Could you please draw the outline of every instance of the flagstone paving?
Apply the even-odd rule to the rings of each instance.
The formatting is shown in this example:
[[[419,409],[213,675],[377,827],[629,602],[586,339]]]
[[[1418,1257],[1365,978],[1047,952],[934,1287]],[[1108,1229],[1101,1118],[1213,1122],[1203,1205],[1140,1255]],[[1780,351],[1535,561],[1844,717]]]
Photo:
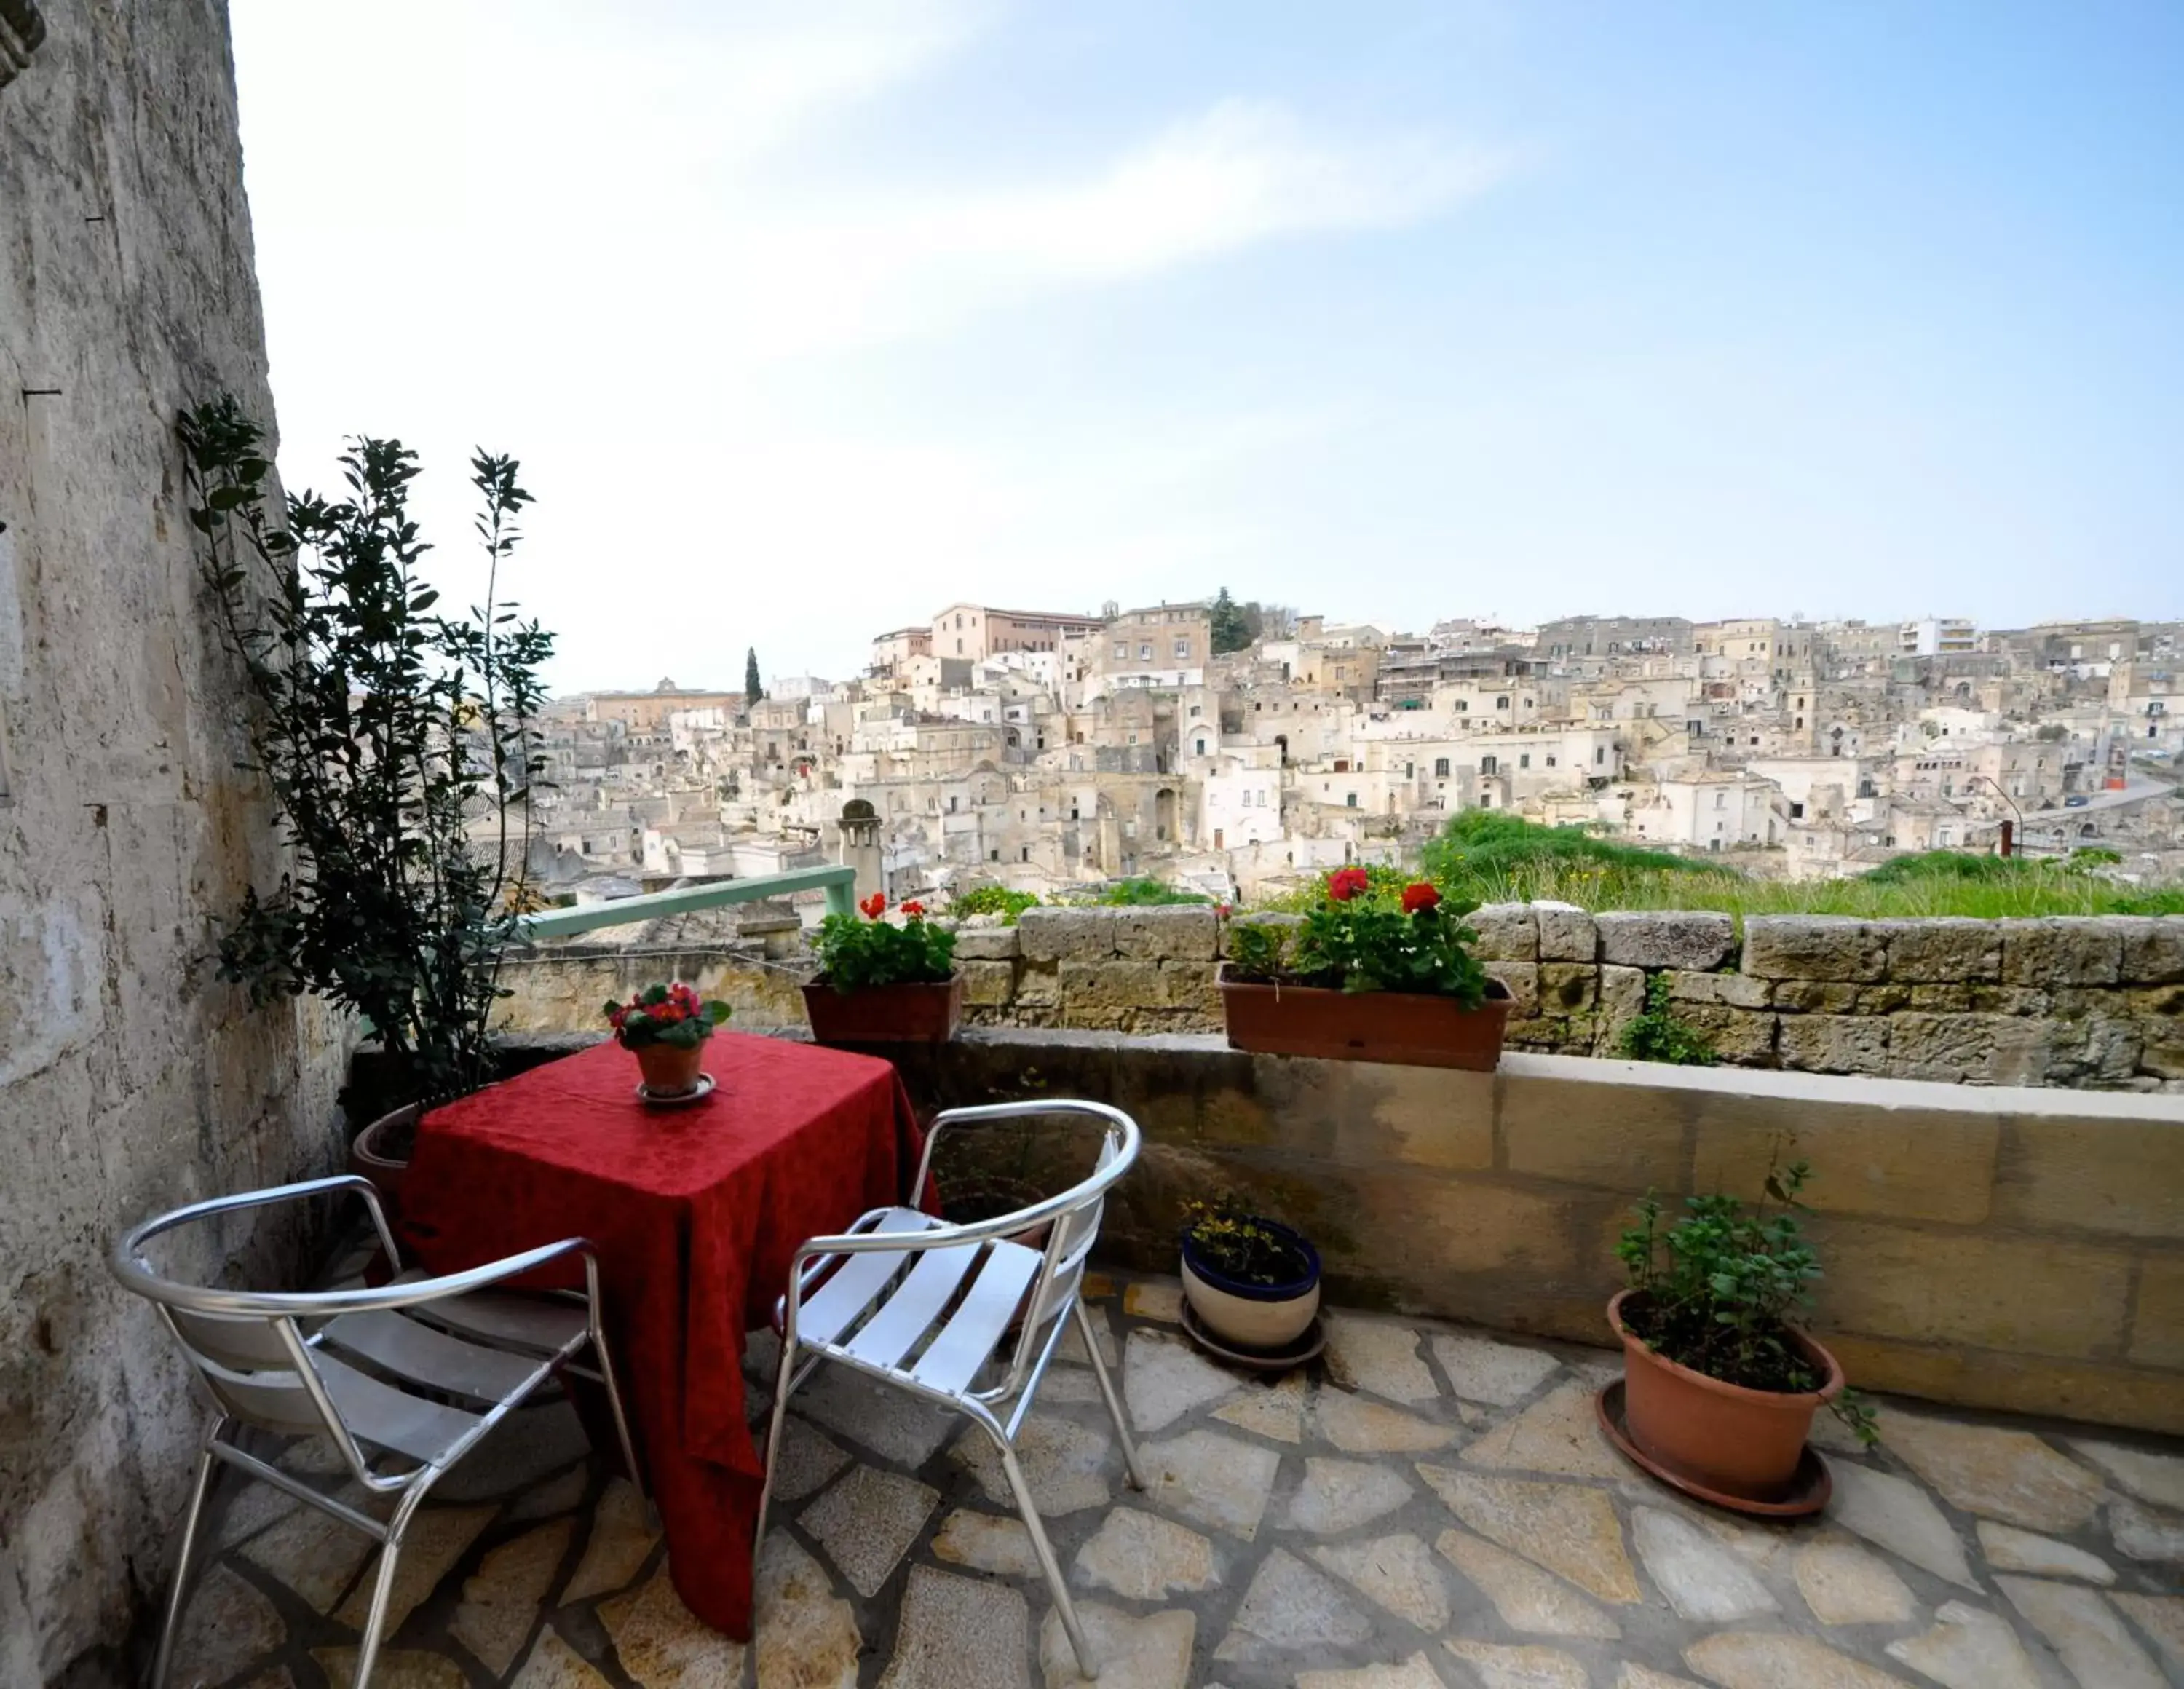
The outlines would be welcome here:
[[[1023,1438],[1023,1460],[1112,1689],[2131,1689],[2184,1683],[2184,1442],[1882,1403],[1883,1447],[1868,1453],[1826,1434],[1837,1499],[1825,1518],[1784,1526],[1736,1519],[1686,1501],[1630,1468],[1597,1435],[1591,1398],[1613,1357],[1416,1321],[1332,1313],[1324,1360],[1278,1382],[1214,1365],[1182,1339],[1173,1282],[1100,1283],[1100,1346],[1115,1352],[1151,1487],[1134,1491],[1080,1347],[1052,1370]],[[786,1439],[776,1519],[757,1573],[758,1635],[747,1647],[697,1625],[672,1591],[662,1546],[633,1490],[588,1453],[565,1403],[519,1414],[421,1515],[395,1597],[404,1619],[378,1678],[384,1689],[1061,1689],[1082,1681],[995,1459],[974,1430],[840,1376],[816,1380]],[[229,1475],[217,1492],[209,1540],[217,1545],[186,1619],[175,1683],[214,1689],[323,1689],[348,1684],[372,1562],[354,1532]],[[320,1452],[299,1445],[283,1463],[327,1491],[355,1495]],[[771,1342],[752,1343],[755,1412],[774,1364]]]

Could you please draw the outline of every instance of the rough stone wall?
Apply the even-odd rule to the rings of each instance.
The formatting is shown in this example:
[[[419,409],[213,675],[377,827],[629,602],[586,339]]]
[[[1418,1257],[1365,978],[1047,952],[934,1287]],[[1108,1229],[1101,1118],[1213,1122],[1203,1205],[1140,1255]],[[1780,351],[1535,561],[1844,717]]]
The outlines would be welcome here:
[[[2184,1096],[2096,1095],[1508,1054],[1495,1074],[1248,1055],[1206,1034],[1141,1038],[1104,1033],[997,1028],[895,1055],[922,1109],[1039,1095],[1090,1097],[1128,1110],[1146,1134],[1141,1161],[1106,1202],[1100,1247],[1106,1260],[1172,1274],[1184,1201],[1224,1189],[1306,1230],[1320,1247],[1334,1298],[1604,1344],[1604,1303],[1620,1282],[1612,1246],[1641,1196],[1726,1190],[1754,1199],[1776,1152],[1810,1159],[1810,1234],[1824,1252],[1815,1325],[1859,1385],[1961,1404],[2184,1434]],[[1088,1170],[1093,1146],[1066,1125],[992,1125],[944,1145],[941,1181],[980,1168],[1057,1190]]]
[[[153,1311],[122,1295],[103,1264],[114,1235],[148,1212],[194,1198],[328,1170],[337,1161],[343,1034],[306,1005],[257,1012],[206,969],[215,914],[278,867],[269,813],[252,782],[237,772],[237,681],[202,613],[170,427],[181,405],[225,386],[270,418],[223,5],[91,0],[47,11],[51,35],[0,96],[0,936],[7,988],[0,1011],[0,1683],[84,1689],[136,1680],[129,1650],[162,1588],[203,1413]],[[304,1242],[296,1226],[238,1223],[169,1257],[182,1271],[283,1269]]]
[[[1490,905],[1472,917],[1488,968],[1513,994],[1508,1048],[1563,1055],[1615,1056],[1656,975],[1668,978],[1675,1015],[1704,1033],[1725,1065],[1977,1084],[2184,1092],[2184,917],[1859,921],[1827,917],[1755,917],[1743,925],[1715,912],[1587,912],[1562,905]],[[1232,927],[1207,906],[1128,909],[1034,907],[1013,927],[968,925],[957,934],[969,1024],[1140,1033],[1219,1031],[1223,1023],[1217,970]],[[808,953],[760,962],[755,953],[697,946],[664,953],[597,945],[539,950],[511,962],[503,976],[515,994],[503,1017],[511,1030],[582,1030],[596,1024],[599,1002],[653,979],[682,977],[736,1003],[738,1026],[767,1031],[805,1024],[794,984],[815,968]],[[1293,917],[1244,916],[1242,921],[1295,921]]]
[[[784,964],[770,962],[758,945],[713,945],[664,948],[563,944],[519,951],[503,962],[499,983],[510,993],[496,1012],[494,1026],[505,1033],[606,1033],[603,1006],[652,984],[680,979],[706,997],[727,1001],[733,1009],[731,1025],[738,1030],[767,1032],[804,1028],[806,1023],[799,984],[815,967],[806,956]]]
[[[1628,1023],[1643,1010],[1650,977],[1666,976],[1677,1016],[1704,1033],[1726,1064],[1980,1084],[2184,1091],[2184,917],[1859,921],[1823,917],[1753,917],[1740,931],[1725,913],[1587,912],[1558,905],[1504,905],[1476,912],[1481,956],[1514,998],[1507,1046],[1554,1054],[1614,1056]],[[1017,928],[967,929],[958,938],[972,1023],[1147,1032],[1216,1030],[1222,1025],[1213,961],[1227,934],[1209,908],[1026,911]]]

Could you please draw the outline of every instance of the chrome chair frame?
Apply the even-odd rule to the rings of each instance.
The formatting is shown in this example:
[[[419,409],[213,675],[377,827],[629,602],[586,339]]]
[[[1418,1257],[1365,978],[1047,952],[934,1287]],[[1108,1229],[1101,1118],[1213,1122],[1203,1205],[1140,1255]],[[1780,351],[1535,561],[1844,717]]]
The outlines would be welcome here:
[[[143,1261],[143,1246],[156,1236],[213,1216],[345,1191],[361,1196],[391,1267],[401,1258],[376,1191],[366,1179],[343,1174],[200,1201],[145,1221],[125,1235],[109,1256],[109,1269],[125,1287],[153,1302],[212,1400],[215,1415],[205,1432],[154,1664],[152,1689],[164,1689],[216,1462],[229,1465],[336,1518],[381,1543],[381,1558],[356,1660],[353,1689],[366,1689],[377,1658],[402,1545],[414,1515],[437,1480],[557,1371],[591,1379],[604,1385],[627,1468],[642,1493],[642,1480],[601,1323],[598,1261],[588,1240],[571,1237],[458,1274],[428,1279],[411,1270],[382,1287],[314,1292],[250,1292],[183,1285],[163,1277]],[[291,1436],[321,1435],[331,1440],[354,1480],[372,1495],[395,1498],[385,1523],[320,1491],[229,1439],[238,1424]],[[586,1289],[524,1297],[480,1296],[506,1281],[574,1255],[584,1260]],[[376,1441],[353,1424],[360,1396],[385,1408],[396,1396],[416,1406],[416,1425],[373,1424],[412,1444],[409,1450]],[[405,1342],[452,1368],[453,1383],[399,1366]],[[391,1451],[416,1463],[393,1471],[375,1466],[370,1450]],[[491,1404],[480,1413],[437,1407],[431,1395]],[[362,1357],[365,1371],[326,1346],[331,1333],[334,1347]],[[384,1316],[421,1313],[389,1331]],[[588,1344],[597,1369],[573,1364]],[[348,1318],[359,1341],[353,1350],[340,1323]],[[381,1315],[377,1326],[355,1317]]]
[[[1128,1115],[1106,1104],[1056,1099],[945,1110],[932,1122],[911,1196],[912,1204],[925,1189],[938,1142],[951,1128],[1048,1115],[1085,1116],[1106,1123],[1105,1142],[1095,1172],[1071,1189],[1015,1212],[971,1224],[951,1225],[905,1208],[866,1212],[844,1235],[810,1239],[796,1250],[778,1320],[782,1339],[753,1554],[762,1549],[787,1408],[792,1394],[823,1362],[834,1362],[968,1417],[993,1442],[1084,1676],[1095,1678],[1099,1669],[1017,1457],[1014,1442],[1072,1313],[1123,1452],[1130,1483],[1141,1491],[1148,1486],[1128,1420],[1079,1292],[1106,1193],[1132,1167],[1140,1149],[1140,1130]],[[989,1324],[1017,1310],[1016,1325],[996,1324],[981,1352],[957,1346],[945,1371],[967,1376],[956,1386],[917,1378],[1003,1251],[1015,1251],[1000,1275],[1006,1305],[989,1296],[983,1313]],[[872,1277],[872,1288],[821,1338],[800,1333],[800,1318],[858,1257],[889,1253],[898,1258]],[[967,1251],[969,1257],[933,1274],[942,1289],[924,1292],[930,1315],[916,1308],[910,1286],[936,1251]],[[1008,1240],[1044,1224],[1050,1229],[1020,1296],[1006,1281],[1028,1268],[1020,1257],[1034,1252]],[[899,1299],[914,1305],[910,1320],[896,1322],[871,1354],[856,1353],[855,1344],[881,1324]],[[1009,1363],[999,1380],[981,1389],[970,1388],[999,1355],[1016,1331]],[[923,1343],[920,1359],[902,1358]],[[963,1364],[976,1352],[976,1368]]]

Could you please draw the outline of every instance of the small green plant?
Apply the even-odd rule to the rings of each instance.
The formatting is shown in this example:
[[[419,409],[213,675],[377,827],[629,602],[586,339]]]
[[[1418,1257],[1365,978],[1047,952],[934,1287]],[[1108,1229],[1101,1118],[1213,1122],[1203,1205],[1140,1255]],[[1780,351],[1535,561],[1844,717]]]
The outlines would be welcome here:
[[[1215,900],[1205,895],[1173,887],[1150,877],[1140,876],[1117,880],[1102,888],[1093,900],[1096,905],[1105,906],[1151,906],[1208,904]]]
[[[718,1000],[701,1001],[689,986],[679,981],[671,984],[655,984],[634,994],[626,1004],[610,1000],[603,1009],[619,1043],[631,1051],[656,1045],[687,1050],[701,1044],[731,1017],[732,1006]]]
[[[841,993],[900,984],[943,983],[953,977],[955,934],[928,921],[923,904],[913,900],[900,906],[905,921],[899,925],[882,918],[887,907],[884,895],[875,894],[860,904],[861,915],[830,915],[822,923],[815,945],[822,966],[822,979]]]
[[[1618,1049],[1625,1059],[1680,1065],[1715,1066],[1719,1059],[1710,1040],[1700,1029],[1679,1017],[1674,1011],[1667,975],[1656,973],[1646,983],[1645,1011],[1625,1027]]]
[[[972,888],[955,897],[950,912],[960,917],[989,915],[1001,915],[1004,926],[1014,926],[1023,910],[1040,905],[1040,899],[1034,893],[1011,889],[1000,885],[988,884]]]
[[[1212,1200],[1186,1201],[1184,1235],[1207,1265],[1234,1282],[1270,1288],[1294,1285],[1308,1275],[1312,1264],[1304,1251],[1229,1194]]]
[[[1819,1389],[1823,1382],[1789,1338],[1793,1325],[1810,1305],[1810,1285],[1823,1275],[1817,1251],[1802,1235],[1800,1194],[1811,1175],[1808,1163],[1800,1161],[1781,1168],[1771,1163],[1764,1181],[1765,1200],[1749,1210],[1737,1197],[1719,1194],[1689,1197],[1685,1214],[1663,1230],[1661,1203],[1651,1194],[1638,1206],[1637,1224],[1623,1232],[1615,1250],[1635,1293],[1623,1305],[1625,1328],[1667,1359],[1721,1381],[1757,1390],[1798,1394]],[[1845,1389],[1830,1405],[1837,1416],[1868,1445],[1879,1440],[1872,1411],[1854,1392]]]

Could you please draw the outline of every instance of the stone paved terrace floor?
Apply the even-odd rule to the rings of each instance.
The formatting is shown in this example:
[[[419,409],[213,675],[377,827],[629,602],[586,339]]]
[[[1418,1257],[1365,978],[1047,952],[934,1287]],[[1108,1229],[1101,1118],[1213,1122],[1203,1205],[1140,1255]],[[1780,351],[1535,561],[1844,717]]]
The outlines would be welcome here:
[[[1208,1364],[1178,1336],[1173,1283],[1101,1285],[1095,1316],[1112,1341],[1156,1487],[1132,1491],[1086,1368],[1057,1364],[1027,1430],[1027,1463],[1112,1688],[1659,1689],[1704,1683],[1731,1689],[2126,1689],[2184,1681],[2184,1445],[1885,1405],[1886,1450],[1861,1456],[1822,1418],[1837,1490],[1829,1516],[1793,1526],[1754,1526],[1687,1504],[1630,1469],[1596,1433],[1590,1392],[1617,1369],[1607,1352],[1509,1341],[1437,1324],[1334,1314],[1325,1363],[1273,1385]],[[630,1488],[591,1459],[566,1406],[538,1408],[447,1482],[414,1531],[387,1689],[1028,1689],[1079,1681],[996,1466],[967,1426],[836,1372],[806,1388],[784,1460],[784,1497],[760,1573],[758,1642],[748,1650],[697,1625],[681,1608]],[[346,1684],[367,1565],[364,1540],[270,1491],[228,1478],[211,1519],[218,1551],[192,1603],[177,1682],[276,1689]]]

